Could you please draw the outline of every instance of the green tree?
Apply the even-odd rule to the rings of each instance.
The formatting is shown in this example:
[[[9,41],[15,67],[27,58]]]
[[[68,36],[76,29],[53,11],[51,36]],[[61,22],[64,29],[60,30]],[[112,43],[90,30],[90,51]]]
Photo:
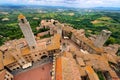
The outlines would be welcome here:
[[[114,44],[116,42],[115,38],[111,37],[106,41],[105,45]]]

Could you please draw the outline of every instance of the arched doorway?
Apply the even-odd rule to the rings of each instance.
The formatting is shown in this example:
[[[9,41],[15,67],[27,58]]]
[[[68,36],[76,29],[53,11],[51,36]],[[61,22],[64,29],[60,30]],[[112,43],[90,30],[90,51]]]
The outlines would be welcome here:
[[[47,58],[47,55],[43,55],[42,57],[41,55],[41,59],[43,59]]]

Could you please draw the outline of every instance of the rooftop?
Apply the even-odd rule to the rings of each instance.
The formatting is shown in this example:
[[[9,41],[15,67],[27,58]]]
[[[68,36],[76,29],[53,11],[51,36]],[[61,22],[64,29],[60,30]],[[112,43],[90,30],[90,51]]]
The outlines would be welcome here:
[[[59,34],[55,34],[51,39],[51,44],[47,45],[47,49],[48,51],[51,50],[59,49],[60,47],[60,35]]]
[[[98,76],[97,75],[94,71],[91,66],[86,66],[85,68],[87,69],[85,69],[88,74],[90,80],[99,80]]]
[[[18,19],[24,19],[26,17],[22,14],[21,13],[18,17]]]
[[[2,62],[3,56],[1,52],[0,53],[0,70],[2,70],[4,68],[3,61]]]
[[[5,66],[12,63],[16,61],[13,56],[8,52],[10,51],[6,51],[4,55],[3,63],[4,65]]]
[[[5,74],[6,74],[6,70],[2,70],[1,72],[0,70],[0,80],[4,80]]]
[[[62,56],[57,58],[56,63],[56,80],[81,80],[80,77],[79,69],[75,61],[72,57],[72,54],[68,52],[66,52],[66,57],[64,57]],[[59,75],[58,77],[58,73],[60,73]],[[62,78],[62,79],[59,78],[63,77]],[[70,77],[65,77],[68,76]],[[72,65],[71,66],[71,64],[72,64]],[[60,75],[61,75],[61,76],[60,77]]]

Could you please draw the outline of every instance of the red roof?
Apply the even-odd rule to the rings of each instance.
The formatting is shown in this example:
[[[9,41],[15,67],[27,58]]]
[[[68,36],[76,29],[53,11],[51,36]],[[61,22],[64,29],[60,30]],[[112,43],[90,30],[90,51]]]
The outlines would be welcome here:
[[[56,79],[54,80],[62,80],[62,66],[61,57],[59,57],[58,59],[57,57],[56,64]]]
[[[6,70],[2,70],[4,71],[0,71],[0,80],[4,80],[6,72]]]

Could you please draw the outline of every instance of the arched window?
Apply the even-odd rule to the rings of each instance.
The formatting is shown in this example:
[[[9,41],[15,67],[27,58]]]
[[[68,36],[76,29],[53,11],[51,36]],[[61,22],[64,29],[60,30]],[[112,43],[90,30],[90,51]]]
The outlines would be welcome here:
[[[22,20],[21,18],[22,23],[25,23],[23,18]]]
[[[42,53],[45,54],[45,52]]]
[[[44,55],[40,58],[43,59],[47,58],[47,55]]]

